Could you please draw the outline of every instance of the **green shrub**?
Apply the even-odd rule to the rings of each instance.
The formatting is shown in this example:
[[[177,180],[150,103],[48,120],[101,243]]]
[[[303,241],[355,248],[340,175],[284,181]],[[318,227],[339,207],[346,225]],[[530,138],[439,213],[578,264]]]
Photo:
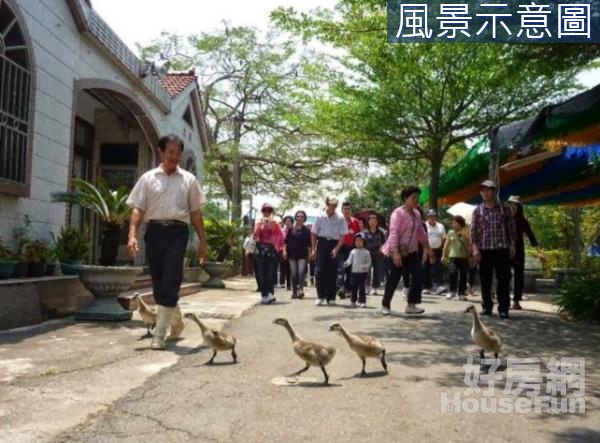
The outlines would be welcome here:
[[[49,256],[49,250],[45,243],[37,240],[27,243],[24,247],[23,255],[26,261],[30,263],[47,263]]]
[[[227,260],[233,261],[236,257],[241,257],[241,254],[236,250],[241,250],[242,234],[242,228],[226,220],[220,220],[212,218],[205,218],[205,230],[207,238],[208,248],[208,260],[221,262]]]
[[[565,268],[574,266],[574,262],[571,251],[564,249],[554,249],[552,250],[543,250],[544,259],[542,261],[542,269],[544,278],[554,278],[554,268]],[[537,256],[537,254],[533,248],[526,248],[527,255]]]
[[[72,226],[63,226],[57,239],[54,239],[54,235],[52,235],[55,244],[53,249],[58,260],[82,260],[88,257],[91,247],[91,239],[89,227],[87,226],[80,230]]]
[[[584,323],[600,323],[600,291],[597,290],[600,286],[600,272],[596,269],[592,270],[588,269],[583,274],[569,278],[559,290],[559,295],[555,298],[554,302],[558,307],[559,314],[565,318]]]

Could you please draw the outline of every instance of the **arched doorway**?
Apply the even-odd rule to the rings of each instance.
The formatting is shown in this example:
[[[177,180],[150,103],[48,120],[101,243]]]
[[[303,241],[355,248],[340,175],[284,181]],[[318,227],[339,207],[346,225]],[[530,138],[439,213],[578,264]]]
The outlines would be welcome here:
[[[144,172],[157,164],[156,148],[159,137],[157,128],[148,110],[132,91],[117,83],[101,79],[83,79],[75,81],[74,92],[73,135],[70,166],[71,178],[81,178],[96,184],[100,178],[106,181],[112,190],[122,186],[130,190],[139,176]],[[92,221],[96,235],[96,240],[94,248],[94,257],[98,256],[98,226],[86,211],[74,206],[68,212],[68,223],[79,227]],[[126,225],[122,232],[118,261],[124,263],[130,260],[126,253],[127,233],[128,228]]]

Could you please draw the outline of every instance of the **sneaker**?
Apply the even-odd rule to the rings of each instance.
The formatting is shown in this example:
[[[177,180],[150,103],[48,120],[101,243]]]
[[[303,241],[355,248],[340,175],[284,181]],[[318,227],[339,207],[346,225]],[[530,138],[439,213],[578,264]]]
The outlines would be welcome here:
[[[448,291],[447,290],[444,286],[440,286],[436,289],[435,293],[438,295],[440,295]]]
[[[459,295],[458,298],[461,301],[467,301],[467,296],[465,295]]]
[[[446,299],[450,300],[454,298],[456,295],[456,293],[454,292],[450,292],[447,296],[446,294]]]
[[[315,305],[317,306],[321,306],[326,304],[326,301],[323,299],[317,298],[316,302],[315,300]]]
[[[376,289],[374,288],[373,287],[371,295],[375,296],[379,295]]]
[[[350,305],[351,308],[357,308],[357,306],[356,302],[351,302]]]
[[[422,292],[422,294],[431,294],[432,291],[429,289],[423,289]],[[406,287],[405,289],[407,289]]]
[[[328,300],[327,303],[327,305],[331,306],[335,306],[336,305],[336,301],[334,300]]]
[[[410,314],[421,314],[425,312],[425,310],[416,306],[412,305],[407,305],[406,310],[405,308],[405,313]]]
[[[261,302],[259,303],[264,304],[268,304],[268,297],[261,297]]]
[[[523,309],[519,303],[517,302],[515,302],[512,307],[511,309],[514,310],[521,310]]]
[[[381,311],[382,315],[390,315],[391,313],[390,309],[386,307],[382,307]]]
[[[403,288],[402,292],[402,296],[403,298],[407,298],[409,294],[409,289],[410,288],[406,287],[404,288]]]
[[[304,293],[303,291],[299,291],[298,293],[298,297],[299,299],[303,299],[304,297]]]
[[[298,294],[297,292],[293,292],[291,296],[291,299],[295,299],[299,298]]]
[[[503,319],[510,319],[508,312],[503,312],[499,313],[500,318]]]
[[[367,308],[367,307],[366,303],[360,303],[360,308]]]
[[[269,293],[266,298],[266,303],[269,304],[276,302],[276,296],[275,298],[274,294]]]

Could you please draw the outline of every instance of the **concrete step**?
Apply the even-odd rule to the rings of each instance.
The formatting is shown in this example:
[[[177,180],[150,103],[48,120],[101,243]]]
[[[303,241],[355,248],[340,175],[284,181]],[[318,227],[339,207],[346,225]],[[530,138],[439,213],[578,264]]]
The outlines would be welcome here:
[[[119,295],[117,299],[118,301],[124,309],[133,310],[137,310],[138,306],[137,300],[133,299],[136,293],[140,294],[146,304],[155,305],[156,303],[153,296],[153,291],[151,285],[139,288],[129,290]],[[199,292],[202,285],[202,283],[182,283],[180,289],[179,296],[184,297]]]

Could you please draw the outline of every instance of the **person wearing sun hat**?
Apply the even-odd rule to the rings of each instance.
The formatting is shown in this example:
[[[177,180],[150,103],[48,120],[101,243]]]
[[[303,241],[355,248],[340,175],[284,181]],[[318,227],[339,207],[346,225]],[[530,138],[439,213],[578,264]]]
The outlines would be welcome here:
[[[509,318],[510,300],[510,273],[511,259],[515,253],[515,245],[516,231],[514,219],[509,212],[497,199],[497,184],[491,180],[484,180],[480,186],[480,192],[483,202],[474,209],[471,225],[471,245],[473,257],[479,263],[482,295],[482,310],[481,315],[491,315],[493,310],[492,289],[494,272],[497,280],[498,311],[501,318],[505,319]]]
[[[267,304],[274,303],[276,299],[274,292],[276,267],[280,251],[282,250],[284,239],[284,234],[282,228],[275,220],[273,216],[274,208],[270,203],[266,202],[261,207],[261,217],[257,222],[254,231],[253,237],[256,242],[256,246],[254,254],[256,258],[259,288],[261,293],[261,304]]]
[[[513,310],[522,310],[520,303],[523,295],[525,258],[524,239],[525,233],[529,239],[531,246],[535,248],[539,248],[539,243],[536,238],[529,222],[524,215],[523,206],[520,201],[519,196],[511,195],[507,201],[508,207],[515,221],[516,234],[515,237],[515,254],[511,262],[511,266],[513,270]]]

